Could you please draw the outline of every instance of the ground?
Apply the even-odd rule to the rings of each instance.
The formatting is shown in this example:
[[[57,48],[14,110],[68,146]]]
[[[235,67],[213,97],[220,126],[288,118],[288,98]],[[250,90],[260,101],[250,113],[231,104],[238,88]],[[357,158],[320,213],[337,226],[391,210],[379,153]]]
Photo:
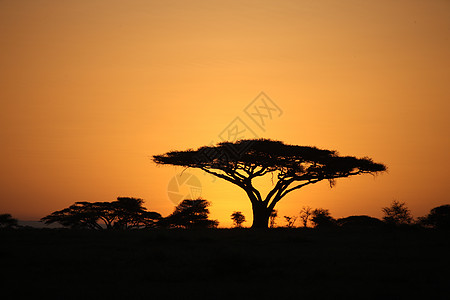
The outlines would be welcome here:
[[[1,243],[0,254],[1,273],[6,274],[1,292],[5,299],[31,297],[41,299],[44,295],[49,298],[68,299],[162,299],[254,299],[263,294],[263,299],[301,298],[310,299],[350,298],[355,299],[449,299],[447,285],[450,281],[450,241],[448,233],[421,229],[405,229],[369,231],[357,231],[305,229],[280,229],[256,231],[247,229],[179,230],[107,231],[81,231],[49,229],[0,230]]]

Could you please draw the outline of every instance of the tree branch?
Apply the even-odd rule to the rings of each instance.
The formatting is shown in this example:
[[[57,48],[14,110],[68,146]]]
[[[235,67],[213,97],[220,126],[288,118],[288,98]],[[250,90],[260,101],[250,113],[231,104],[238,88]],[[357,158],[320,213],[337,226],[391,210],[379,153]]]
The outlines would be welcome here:
[[[279,179],[275,186],[267,195],[264,201],[268,206],[270,200],[279,190],[283,189],[283,187],[287,185],[288,186],[292,181],[292,179],[287,180]]]
[[[326,178],[323,178],[323,179],[319,179],[311,180],[307,182],[297,185],[289,189],[287,189],[283,192],[280,195],[282,199],[286,194],[288,194],[290,192],[295,191],[293,190],[299,189],[307,185],[316,183],[324,179]]]
[[[248,181],[249,182],[244,185],[249,188],[250,188],[253,193],[256,197],[259,202],[262,202],[262,198],[260,192],[252,185],[251,180],[250,178]]]
[[[208,173],[223,179],[239,186],[242,187],[242,182],[228,175],[228,176],[210,170],[204,167],[201,167],[200,169]],[[225,173],[227,172],[225,171],[224,171]]]

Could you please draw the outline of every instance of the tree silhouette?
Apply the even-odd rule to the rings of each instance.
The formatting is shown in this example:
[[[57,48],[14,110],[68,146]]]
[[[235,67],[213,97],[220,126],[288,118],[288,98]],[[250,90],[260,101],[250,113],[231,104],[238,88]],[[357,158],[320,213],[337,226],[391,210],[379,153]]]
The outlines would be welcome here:
[[[153,159],[155,163],[182,166],[188,168],[198,168],[208,173],[235,184],[245,191],[252,204],[253,216],[252,228],[267,228],[269,217],[275,206],[281,199],[291,192],[311,184],[327,179],[333,187],[337,178],[367,173],[374,174],[387,170],[383,164],[375,163],[370,158],[357,158],[349,156],[340,157],[336,151],[322,150],[315,147],[288,145],[280,141],[274,141],[266,139],[256,139],[254,140],[241,140],[234,142],[222,142],[215,146],[205,146],[196,150],[176,151],[168,152],[162,155],[154,155]],[[253,179],[271,173],[276,180],[272,188],[265,197],[253,186]]]
[[[332,218],[328,209],[318,208],[314,210],[313,209],[311,216],[311,221],[313,222],[314,226],[314,227],[321,228],[328,227],[332,227],[336,225],[336,221],[333,217]]]
[[[18,220],[14,218],[12,218],[11,214],[0,214],[0,228],[13,228],[18,226]]]
[[[448,204],[444,205],[433,208],[427,216],[419,218],[419,222],[424,225],[434,227],[432,228],[448,230],[450,229],[450,205]]]
[[[406,203],[397,201],[398,200],[394,200],[389,207],[385,207],[381,209],[384,213],[384,215],[383,220],[388,224],[394,225],[411,224],[413,220],[409,209],[407,208]]]
[[[116,201],[110,202],[77,202],[69,207],[59,211],[56,211],[40,220],[46,224],[58,223],[63,226],[78,229],[91,229],[100,230],[104,228],[98,222],[102,221],[107,229],[126,229],[148,227],[154,227],[156,223],[161,217],[160,213],[150,212],[143,206],[144,201],[138,198],[120,197]]]
[[[304,206],[301,211],[300,210],[299,216],[302,222],[304,228],[305,227],[306,229],[309,220],[311,216],[312,212],[312,208],[308,206]]]
[[[76,202],[76,203],[67,208],[54,212],[40,220],[46,224],[58,223],[65,227],[68,227],[74,229],[94,229],[99,230],[103,228],[96,222],[99,220],[98,212],[93,209],[92,203],[86,202]]]
[[[233,221],[235,227],[240,228],[242,227],[242,222],[243,224],[246,220],[244,215],[240,211],[236,211],[231,214],[231,218]]]
[[[295,223],[297,219],[297,217],[284,216],[284,217],[286,221],[288,229],[289,228],[293,228]]]
[[[218,226],[218,220],[209,220],[209,209],[210,203],[207,201],[201,198],[193,200],[187,199],[182,201],[175,209],[173,213],[160,221],[160,225],[164,227],[181,228],[185,228],[189,229],[196,228],[214,228]]]
[[[124,229],[147,227],[147,228],[156,226],[157,222],[161,217],[159,213],[147,211],[145,207],[143,207],[144,200],[139,198],[122,197],[118,197],[117,200],[113,202],[115,213],[117,220],[114,225],[115,228]]]

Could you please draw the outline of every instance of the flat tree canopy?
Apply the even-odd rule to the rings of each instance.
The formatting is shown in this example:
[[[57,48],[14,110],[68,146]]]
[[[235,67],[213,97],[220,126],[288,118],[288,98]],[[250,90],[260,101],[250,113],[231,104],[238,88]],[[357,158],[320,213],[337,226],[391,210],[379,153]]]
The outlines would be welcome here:
[[[267,228],[268,220],[271,212],[279,201],[289,193],[310,184],[316,183],[323,180],[328,180],[333,187],[337,178],[367,173],[374,174],[385,171],[387,167],[380,163],[376,163],[368,157],[360,158],[349,156],[339,156],[336,151],[319,149],[315,147],[306,146],[288,145],[280,141],[265,139],[254,139],[252,140],[241,140],[234,142],[223,142],[213,146],[205,146],[195,150],[191,149],[183,151],[173,151],[160,155],[153,156],[153,161],[158,164],[174,165],[189,168],[198,168],[208,173],[228,181],[244,189],[252,203],[253,213],[253,228]],[[262,196],[260,192],[253,186],[252,179],[271,173],[278,178],[266,196]]]
[[[40,220],[46,224],[58,223],[66,227],[82,229],[93,229],[100,230],[104,228],[98,222],[102,221],[107,229],[127,229],[149,227],[154,227],[156,223],[161,217],[160,213],[149,211],[143,206],[144,200],[139,198],[125,197],[119,197],[114,202],[77,202],[69,207],[62,210],[56,211]]]

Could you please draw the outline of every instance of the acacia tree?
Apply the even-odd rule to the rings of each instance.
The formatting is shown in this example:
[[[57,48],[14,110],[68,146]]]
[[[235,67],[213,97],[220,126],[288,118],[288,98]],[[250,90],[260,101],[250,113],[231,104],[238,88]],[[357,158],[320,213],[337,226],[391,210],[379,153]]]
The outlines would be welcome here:
[[[44,222],[46,224],[58,223],[65,227],[69,227],[75,229],[92,229],[101,230],[102,228],[97,222],[99,219],[99,214],[94,207],[98,207],[99,203],[94,206],[93,203],[85,202],[76,202],[76,203],[67,208],[54,212],[41,219],[41,222]]]
[[[324,150],[308,146],[287,145],[282,142],[265,139],[255,139],[253,140],[241,140],[234,142],[223,142],[213,146],[205,146],[195,150],[173,151],[160,155],[153,156],[153,161],[158,164],[174,165],[189,168],[198,168],[208,173],[235,184],[245,191],[252,205],[253,215],[253,228],[267,228],[269,217],[275,206],[281,199],[291,192],[311,184],[326,180],[334,187],[337,178],[367,173],[374,174],[387,170],[383,164],[373,162],[370,158],[359,158],[348,156],[339,156],[336,151]],[[254,187],[253,180],[266,174],[272,174],[276,179],[271,190],[264,196]]]
[[[99,224],[99,221],[103,222],[107,229],[126,229],[148,227],[154,227],[156,223],[161,217],[160,213],[149,211],[143,206],[144,200],[138,198],[124,197],[119,197],[114,202],[77,202],[69,207],[62,210],[56,211],[40,220],[46,224],[58,223],[66,227],[85,229],[93,229],[100,230],[104,228]]]

